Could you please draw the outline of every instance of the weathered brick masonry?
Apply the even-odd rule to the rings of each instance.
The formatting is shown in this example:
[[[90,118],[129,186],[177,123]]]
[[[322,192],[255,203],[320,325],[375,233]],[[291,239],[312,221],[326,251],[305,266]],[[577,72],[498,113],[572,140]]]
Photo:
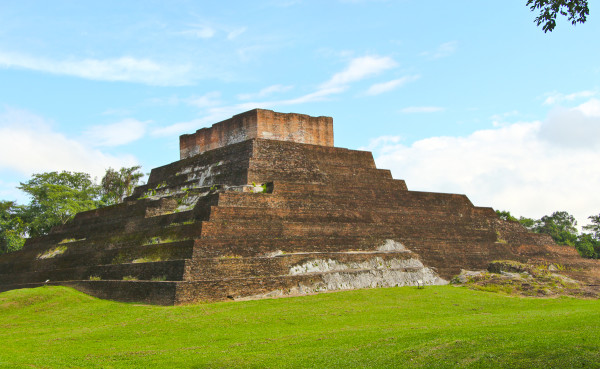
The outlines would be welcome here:
[[[409,191],[404,181],[393,179],[389,170],[376,169],[372,153],[333,147],[332,118],[254,110],[181,137],[181,160],[152,170],[148,184],[141,186],[122,204],[77,214],[73,220],[53,230],[48,236],[27,240],[23,250],[0,256],[0,291],[49,284],[67,285],[102,298],[163,304],[176,304],[196,301],[278,296],[333,290],[384,286],[413,285],[419,280],[429,284],[444,283],[462,269],[482,269],[491,261],[501,259],[559,263],[569,268],[573,277],[596,285],[599,279],[597,262],[581,259],[573,249],[554,245],[549,237],[528,232],[518,224],[499,220],[491,208],[476,207],[463,195]]]
[[[326,146],[333,146],[333,121],[331,117],[312,117],[307,115],[291,113],[287,114],[261,109],[254,109],[213,125],[212,127],[200,129],[193,134],[180,136],[180,158],[182,159],[234,143],[241,142],[250,139],[259,138],[288,141]]]

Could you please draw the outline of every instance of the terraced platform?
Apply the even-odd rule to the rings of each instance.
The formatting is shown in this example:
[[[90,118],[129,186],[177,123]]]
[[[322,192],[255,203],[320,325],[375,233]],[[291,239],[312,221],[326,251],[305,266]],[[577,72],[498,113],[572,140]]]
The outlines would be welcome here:
[[[195,150],[201,153],[153,170],[146,185],[138,187],[124,203],[78,214],[67,224],[54,228],[48,236],[28,240],[21,251],[0,256],[0,291],[49,284],[67,285],[102,298],[158,304],[178,304],[199,301],[269,297],[368,287],[414,285],[419,281],[428,284],[443,284],[462,269],[483,269],[492,260],[506,259],[559,264],[578,278],[592,284],[599,280],[597,263],[581,259],[573,249],[556,246],[549,237],[528,232],[518,224],[499,220],[492,208],[476,207],[463,195],[409,191],[404,181],[393,179],[389,170],[377,169],[370,152],[279,140],[252,138],[206,151],[189,148],[191,137],[186,137],[186,155]],[[231,119],[246,119],[247,112]],[[219,133],[228,128],[220,125]]]

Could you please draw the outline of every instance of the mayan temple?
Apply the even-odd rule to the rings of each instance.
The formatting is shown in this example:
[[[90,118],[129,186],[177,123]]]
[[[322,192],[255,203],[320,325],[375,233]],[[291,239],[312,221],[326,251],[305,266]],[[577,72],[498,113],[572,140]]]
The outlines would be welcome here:
[[[360,288],[414,285],[419,281],[429,285],[446,283],[462,269],[483,269],[493,260],[557,262],[571,269],[570,276],[591,283],[590,264],[579,257],[573,248],[555,245],[549,236],[531,233],[517,223],[499,220],[492,208],[474,206],[465,195],[410,191],[403,180],[393,179],[389,170],[377,169],[371,152],[344,149],[333,146],[333,118],[279,113],[257,108],[179,138],[181,160],[152,170],[147,184],[136,188],[134,194],[123,203],[77,214],[69,223],[55,228],[46,236],[27,240],[23,250],[0,256],[0,291],[46,285],[70,286],[100,298],[161,304],[179,304],[200,301],[271,297]]]

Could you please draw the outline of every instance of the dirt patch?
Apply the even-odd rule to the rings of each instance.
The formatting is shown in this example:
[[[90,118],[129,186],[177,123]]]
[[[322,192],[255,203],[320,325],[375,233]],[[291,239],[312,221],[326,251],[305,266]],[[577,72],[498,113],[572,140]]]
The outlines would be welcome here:
[[[529,264],[512,261],[494,261],[488,265],[487,270],[475,271],[462,270],[460,274],[453,278],[451,283],[455,285],[461,285],[476,290],[494,292],[512,295],[534,297],[551,297],[568,296],[582,298],[599,298],[598,292],[581,282],[560,274],[560,266],[541,264]]]

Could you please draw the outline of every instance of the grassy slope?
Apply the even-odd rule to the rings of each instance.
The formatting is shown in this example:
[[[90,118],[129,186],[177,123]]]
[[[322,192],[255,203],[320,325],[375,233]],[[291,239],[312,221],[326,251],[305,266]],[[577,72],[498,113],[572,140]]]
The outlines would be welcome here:
[[[198,368],[203,367],[444,367],[600,367],[600,300],[514,298],[448,286],[419,289],[409,287],[351,291],[293,298],[171,307],[143,306],[98,300],[68,288],[50,287],[5,292],[0,295],[0,367],[30,367],[39,368],[84,367],[96,368],[129,367],[139,368],[158,367]]]

